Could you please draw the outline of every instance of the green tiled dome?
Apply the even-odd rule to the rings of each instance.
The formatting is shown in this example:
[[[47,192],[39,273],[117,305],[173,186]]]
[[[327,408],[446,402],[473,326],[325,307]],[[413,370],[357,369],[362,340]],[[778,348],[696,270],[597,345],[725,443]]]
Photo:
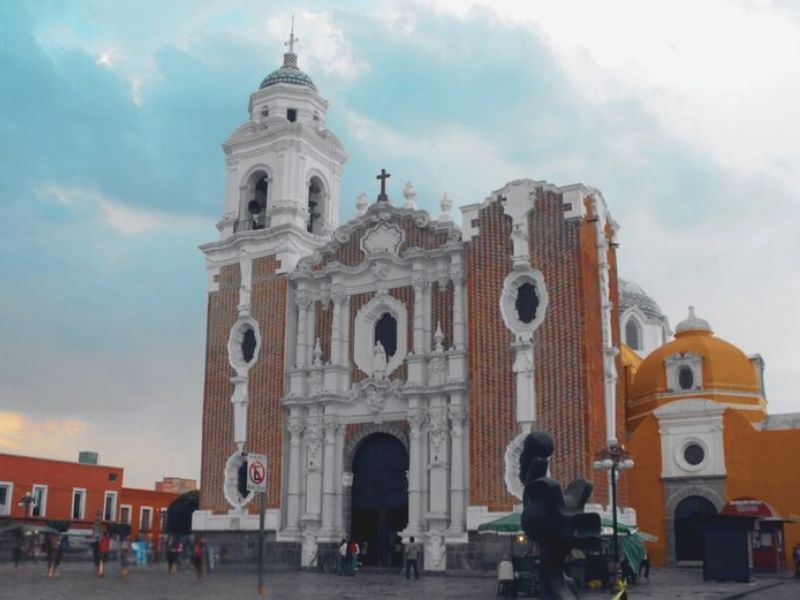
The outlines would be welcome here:
[[[307,86],[317,92],[316,86],[310,77],[300,70],[297,66],[297,56],[293,53],[286,53],[284,56],[284,63],[282,67],[269,74],[261,83],[260,90],[269,86],[282,83]]]

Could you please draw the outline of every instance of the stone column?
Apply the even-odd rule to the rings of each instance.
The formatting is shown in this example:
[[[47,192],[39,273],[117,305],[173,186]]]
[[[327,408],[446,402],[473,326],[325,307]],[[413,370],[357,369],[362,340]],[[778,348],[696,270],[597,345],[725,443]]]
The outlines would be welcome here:
[[[309,308],[311,304],[310,298],[306,290],[298,290],[296,294],[295,301],[298,308],[297,335],[296,352],[295,365],[297,368],[307,366],[307,358],[309,355],[309,349],[307,339],[307,328]]]
[[[407,535],[419,536],[422,531],[422,480],[424,474],[422,460],[422,432],[425,421],[425,415],[422,410],[415,406],[410,409],[407,417],[409,425],[409,462],[408,487],[409,501]],[[414,398],[409,401],[416,405],[418,398]]]
[[[337,365],[341,364],[342,349],[342,330],[343,326],[342,321],[342,303],[345,297],[344,290],[339,286],[335,286],[332,291],[331,295],[333,302],[333,307],[331,333],[330,354],[329,360],[332,365]]]
[[[332,537],[334,533],[335,489],[334,490],[336,463],[335,457],[336,435],[338,424],[335,416],[325,416],[323,419],[324,433],[324,453],[323,476],[322,507],[322,528],[320,533],[323,537],[328,536]]]
[[[465,487],[464,458],[465,454],[464,439],[464,424],[466,417],[466,411],[463,405],[463,392],[454,392],[451,396],[451,402],[449,408],[449,413],[451,432],[450,505],[450,525],[448,533],[455,535],[462,535],[465,530]]]
[[[293,534],[299,534],[300,530],[299,524],[300,514],[300,475],[302,468],[300,461],[300,454],[301,434],[304,428],[302,418],[293,415],[289,418],[288,429],[290,436],[290,444],[288,472],[287,509],[286,533]]]
[[[464,296],[463,292],[464,288],[464,279],[463,268],[461,264],[455,264],[450,266],[450,277],[453,283],[453,339],[452,341],[454,349],[463,351],[465,347],[466,334]]]
[[[345,537],[346,533],[344,521],[344,488],[343,483],[344,463],[344,450],[345,428],[341,423],[336,430],[335,459],[334,484],[335,501],[334,520],[334,531],[337,536]]]
[[[350,330],[351,316],[350,303],[351,297],[345,294],[341,304],[341,329],[340,358],[341,364],[347,368],[345,373],[343,391],[349,391],[351,383],[351,364],[352,360],[350,354],[349,342],[350,338]]]
[[[305,339],[306,347],[306,352],[304,365],[310,365],[313,361],[313,352],[315,345],[316,313],[317,302],[315,301],[310,303],[310,305],[306,313],[307,317],[306,328],[306,335]]]

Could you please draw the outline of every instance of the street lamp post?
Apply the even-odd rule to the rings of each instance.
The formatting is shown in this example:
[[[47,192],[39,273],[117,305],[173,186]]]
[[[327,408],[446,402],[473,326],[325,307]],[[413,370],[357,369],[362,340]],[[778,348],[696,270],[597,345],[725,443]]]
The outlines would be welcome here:
[[[27,491],[20,500],[19,504],[25,507],[25,518],[27,521],[30,517],[30,510],[35,501],[34,495],[31,491]]]
[[[593,466],[596,470],[603,470],[610,471],[611,485],[612,525],[613,530],[612,535],[614,574],[614,583],[619,579],[619,549],[617,525],[618,525],[617,512],[617,478],[619,473],[634,466],[634,462],[623,446],[616,445],[612,445],[606,449],[599,453],[594,461]]]

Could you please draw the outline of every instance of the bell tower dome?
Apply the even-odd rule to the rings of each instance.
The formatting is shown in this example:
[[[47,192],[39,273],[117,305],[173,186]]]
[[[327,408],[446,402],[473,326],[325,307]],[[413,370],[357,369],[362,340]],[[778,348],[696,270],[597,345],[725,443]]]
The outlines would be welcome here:
[[[343,166],[347,158],[344,148],[338,138],[324,127],[328,103],[319,93],[313,80],[298,67],[298,57],[293,47],[299,40],[291,32],[282,66],[265,77],[257,90],[251,94],[249,104],[249,121],[238,128],[223,145],[227,160],[227,178],[224,215],[218,226],[222,240],[238,234],[260,231],[293,231],[312,247],[326,240],[338,225],[340,181]]]

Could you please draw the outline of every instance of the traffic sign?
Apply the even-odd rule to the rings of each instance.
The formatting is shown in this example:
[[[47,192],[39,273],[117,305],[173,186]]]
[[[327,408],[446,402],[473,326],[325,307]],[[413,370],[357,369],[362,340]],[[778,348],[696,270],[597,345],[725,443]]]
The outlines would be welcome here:
[[[266,455],[254,454],[248,454],[247,459],[247,489],[251,491],[266,492],[267,466],[267,459]]]

